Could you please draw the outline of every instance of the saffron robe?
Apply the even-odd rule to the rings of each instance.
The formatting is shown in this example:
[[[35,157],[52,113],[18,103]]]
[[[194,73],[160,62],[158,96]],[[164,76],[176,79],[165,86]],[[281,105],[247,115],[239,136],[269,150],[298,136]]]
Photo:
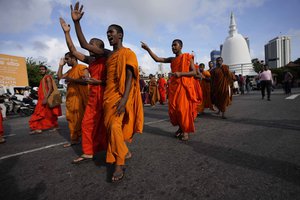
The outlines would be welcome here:
[[[104,123],[107,131],[108,145],[106,157],[106,161],[109,163],[116,163],[116,165],[124,165],[125,161],[125,157],[128,151],[125,141],[131,142],[134,133],[142,133],[144,120],[143,106],[141,96],[139,90],[140,90],[139,81],[139,72],[137,59],[135,53],[129,49],[123,47],[115,52],[108,58],[106,66],[107,66],[107,75],[106,86],[104,94]],[[126,65],[133,67],[133,78],[127,102],[125,106],[125,112],[117,116],[116,109],[116,103],[120,101],[123,96],[125,91],[126,71]]]
[[[107,146],[107,141],[106,132],[104,124],[103,98],[105,86],[101,85],[94,85],[90,84],[89,87],[89,95],[87,104],[82,122],[82,149],[84,154],[89,155],[93,155],[97,152],[102,150],[106,150]],[[99,58],[91,63],[88,68],[91,78],[104,81],[105,83],[106,75],[106,68],[105,66],[106,58]]]
[[[29,121],[29,126],[31,130],[44,130],[52,128],[58,127],[58,116],[62,116],[61,106],[59,105],[53,108],[50,108],[47,104],[43,105],[42,102],[45,98],[44,89],[47,94],[49,90],[47,83],[47,79],[48,81],[49,79],[52,84],[52,76],[50,75],[45,75],[40,82],[38,90],[38,101],[33,114],[32,115]]]
[[[201,87],[202,89],[203,97],[203,101],[199,107],[199,112],[203,112],[204,110],[204,108],[209,108],[213,110],[213,106],[211,100],[211,85],[210,81],[203,79],[200,82]],[[202,72],[202,77],[205,78],[210,78],[211,76],[209,71],[206,70]]]
[[[194,77],[185,77],[183,76],[178,78],[174,76],[171,76],[169,85],[168,94],[169,102],[168,100],[169,108],[169,113],[170,121],[174,127],[175,126],[179,125],[182,131],[188,133],[195,132],[194,121],[195,114],[196,110],[194,105],[198,103],[197,97],[194,86]],[[192,55],[185,53],[173,59],[171,63],[171,69],[172,73],[179,72],[189,72],[190,64],[190,60],[192,57]]]
[[[165,101],[166,103],[166,85],[167,83],[165,79],[161,77],[161,78],[158,79],[158,88],[160,96],[160,102],[162,105]]]
[[[151,106],[153,106],[157,103],[156,102],[160,101],[160,95],[157,85],[156,80],[153,76],[150,80],[149,85],[149,90],[150,102]]]
[[[69,82],[67,86],[66,103],[66,118],[68,122],[69,126],[71,142],[77,142],[80,140],[81,134],[81,125],[85,110],[88,100],[88,86],[72,82]],[[75,79],[79,79],[83,77],[84,77],[84,70],[88,68],[84,65],[80,64],[77,65],[72,67],[67,73],[67,77]]]
[[[222,65],[221,67],[217,67],[212,70],[211,73],[211,84],[212,98],[212,102],[221,112],[225,112],[227,107],[230,103],[231,102],[230,97],[231,95],[230,86],[232,83],[233,79],[232,74],[229,70],[229,67],[226,65]]]
[[[201,107],[203,100],[203,96],[202,89],[200,84],[200,80],[195,78],[194,79],[195,89],[197,100],[198,101],[195,105],[195,109],[196,111],[194,113],[194,118],[198,117],[197,116],[197,113],[200,112],[201,112]],[[199,69],[199,65],[196,64],[194,65],[196,69],[197,70]]]

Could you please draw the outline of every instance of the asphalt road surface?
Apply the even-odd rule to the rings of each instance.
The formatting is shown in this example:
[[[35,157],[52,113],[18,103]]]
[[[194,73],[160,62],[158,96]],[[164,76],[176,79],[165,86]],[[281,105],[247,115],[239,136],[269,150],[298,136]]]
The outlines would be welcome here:
[[[59,120],[60,131],[52,133],[46,132],[39,135],[29,136],[28,117],[21,117],[11,116],[3,123],[7,142],[0,145],[0,200],[18,199],[23,200],[48,199],[52,200],[81,199],[91,200],[98,199],[205,199],[289,199],[293,200],[300,199],[300,95],[300,89],[293,89],[294,96],[285,96],[282,90],[275,90],[271,97],[271,101],[262,100],[258,90],[245,95],[234,96],[233,104],[229,107],[227,114],[228,119],[222,119],[214,113],[208,110],[195,120],[196,130],[188,142],[182,142],[172,136],[178,127],[173,127],[169,122],[167,105],[158,105],[154,108],[144,106],[145,118],[144,133],[135,135],[134,140],[129,146],[133,156],[127,163],[125,177],[121,183],[110,183],[112,171],[112,166],[105,163],[105,152],[99,153],[95,160],[76,165],[70,164],[72,160],[81,154],[81,146],[63,148],[63,144],[69,140],[69,133],[67,123],[64,115]]]

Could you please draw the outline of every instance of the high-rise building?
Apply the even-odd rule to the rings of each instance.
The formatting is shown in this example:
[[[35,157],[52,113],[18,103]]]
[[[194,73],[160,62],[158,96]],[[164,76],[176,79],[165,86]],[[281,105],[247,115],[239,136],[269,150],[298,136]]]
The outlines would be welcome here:
[[[212,50],[214,51],[211,51],[210,55],[212,63],[213,62],[215,68],[216,64],[216,59],[221,56],[221,52],[216,50]]]
[[[271,68],[277,68],[282,67],[289,63],[291,60],[291,52],[290,37],[286,36],[279,36],[269,41],[268,44],[265,45],[265,63]]]

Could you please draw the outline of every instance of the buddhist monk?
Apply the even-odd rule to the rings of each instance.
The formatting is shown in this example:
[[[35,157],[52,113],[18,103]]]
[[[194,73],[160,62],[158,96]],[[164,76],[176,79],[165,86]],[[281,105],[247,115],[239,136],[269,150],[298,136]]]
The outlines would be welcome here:
[[[70,25],[65,22],[61,17],[60,22],[65,35],[67,45],[71,53],[79,60],[89,65],[88,69],[90,77],[85,79],[86,83],[89,84],[89,92],[88,101],[82,122],[82,148],[83,154],[71,163],[76,164],[85,161],[92,160],[96,153],[102,150],[106,150],[107,146],[107,140],[105,128],[104,124],[103,105],[103,96],[105,87],[106,71],[105,64],[106,58],[95,54],[91,51],[89,56],[83,54],[76,50],[71,38],[70,33]],[[102,40],[96,38],[92,38],[88,44],[104,49],[104,44]],[[72,13],[72,17],[76,20],[76,15]]]
[[[222,57],[218,57],[216,61],[216,68],[215,68],[211,71],[212,93],[212,99],[213,103],[218,109],[218,115],[221,111],[222,115],[222,119],[226,119],[225,113],[226,109],[226,108],[230,103],[230,98],[231,94],[230,90],[230,86],[234,80],[233,73],[229,71],[229,67],[226,65],[222,65],[223,61]]]
[[[108,143],[106,158],[106,163],[113,163],[115,167],[111,180],[113,182],[117,182],[123,179],[124,175],[124,167],[126,158],[130,157],[130,153],[126,144],[126,141],[131,142],[133,138],[134,133],[142,133],[144,120],[142,99],[139,90],[139,69],[137,59],[135,53],[130,49],[123,46],[123,37],[124,33],[122,27],[113,23],[107,30],[107,37],[110,44],[113,48],[113,52],[108,50],[95,47],[88,49],[98,55],[102,55],[107,58],[106,67],[107,65],[107,73],[103,107],[104,107],[104,123],[107,131]],[[82,11],[83,7],[76,3],[74,9],[74,11],[83,15]],[[76,32],[80,30],[79,21],[74,21]],[[83,41],[82,35],[78,34],[79,42],[85,47],[86,43],[82,43]]]
[[[164,105],[164,104],[166,101],[166,87],[167,83],[164,77],[162,76],[164,75],[158,74],[158,88],[160,96],[160,104],[163,105]]]
[[[75,56],[69,52],[65,54],[65,57],[60,60],[57,74],[59,80],[64,78],[67,83],[66,106],[66,118],[68,122],[69,126],[70,134],[70,142],[65,144],[64,143],[64,147],[69,147],[73,145],[77,145],[80,144],[81,135],[82,135],[81,129],[81,125],[85,110],[88,100],[88,87],[86,83],[85,79],[89,77],[89,73],[87,68],[85,65],[79,64]],[[72,68],[63,74],[63,66],[66,64]]]
[[[202,78],[200,82],[201,87],[203,96],[203,101],[199,107],[199,112],[202,113],[203,113],[205,108],[209,108],[209,109],[214,111],[213,104],[212,106],[211,99],[211,88],[210,90],[211,86],[210,79],[211,76],[209,71],[207,70],[203,70],[205,69],[205,65],[204,63],[200,63],[199,68],[199,70],[202,76]]]
[[[194,64],[196,72],[196,74],[194,78],[194,85],[197,98],[198,102],[193,106],[195,106],[195,110],[197,110],[193,113],[195,114],[194,117],[196,118],[198,113],[199,115],[201,112],[201,107],[203,100],[202,88],[201,87],[200,82],[202,78],[201,72],[200,72],[198,63],[197,63],[195,64]]]
[[[149,93],[150,103],[152,107],[154,107],[156,103],[156,102],[160,101],[160,94],[158,88],[157,82],[154,75],[150,74],[149,77]]]
[[[54,131],[57,129],[58,125],[58,116],[61,116],[62,112],[61,111],[61,106],[59,105],[55,107],[51,108],[48,106],[47,101],[48,98],[53,91],[53,79],[51,75],[47,74],[47,67],[43,65],[39,66],[39,71],[43,78],[40,82],[38,90],[38,101],[33,114],[32,115],[29,121],[29,126],[31,130],[30,133],[31,135],[36,134],[42,133],[42,131],[49,129],[51,130],[49,131]]]
[[[159,57],[143,42],[141,42],[141,47],[146,50],[153,59],[157,62],[167,63],[171,63],[171,69],[172,71],[170,79],[169,90],[168,98],[169,98],[168,104],[169,106],[169,114],[170,120],[173,126],[179,126],[178,130],[176,131],[175,136],[186,142],[189,138],[189,133],[195,132],[194,122],[195,112],[195,104],[198,102],[194,86],[194,78],[193,78],[196,74],[196,69],[195,71],[193,56],[188,53],[182,53],[183,44],[181,40],[175,39],[172,43],[172,50],[176,57],[171,57],[165,58]]]
[[[3,124],[3,119],[1,111],[2,108],[0,106],[0,144],[7,142],[6,141],[3,136],[4,135]]]

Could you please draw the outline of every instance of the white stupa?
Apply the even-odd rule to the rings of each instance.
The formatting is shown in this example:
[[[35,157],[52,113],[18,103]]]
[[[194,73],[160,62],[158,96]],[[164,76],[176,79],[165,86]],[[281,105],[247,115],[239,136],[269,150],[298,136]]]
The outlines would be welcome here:
[[[229,66],[229,67],[232,72],[235,71],[235,75],[242,74],[243,76],[247,75],[252,76],[256,75],[256,73],[253,69],[253,64],[252,66],[251,59],[249,49],[247,43],[245,39],[242,35],[237,32],[236,24],[234,15],[232,12],[231,14],[229,30],[229,35],[226,39],[223,45],[221,53],[221,57],[223,58],[223,63]]]

